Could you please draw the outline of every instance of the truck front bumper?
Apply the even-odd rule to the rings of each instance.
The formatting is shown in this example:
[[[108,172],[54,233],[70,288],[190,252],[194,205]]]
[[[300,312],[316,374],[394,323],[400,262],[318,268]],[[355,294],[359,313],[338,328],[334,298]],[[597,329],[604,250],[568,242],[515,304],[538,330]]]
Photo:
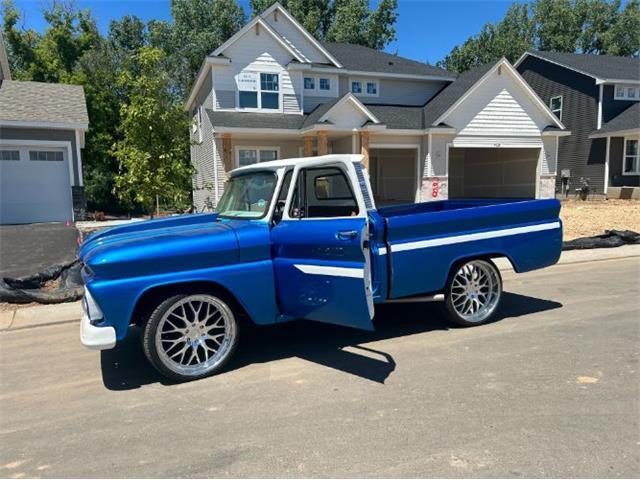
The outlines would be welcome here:
[[[115,328],[110,326],[97,326],[91,323],[92,318],[98,320],[102,318],[102,313],[85,285],[84,296],[82,303],[83,309],[80,330],[80,335],[81,343],[89,349],[102,350],[110,349],[114,347],[116,343],[116,335]]]
[[[102,350],[110,349],[114,347],[116,343],[116,333],[114,328],[109,326],[99,327],[92,325],[87,314],[83,312],[80,329],[80,338],[83,345],[89,349]]]

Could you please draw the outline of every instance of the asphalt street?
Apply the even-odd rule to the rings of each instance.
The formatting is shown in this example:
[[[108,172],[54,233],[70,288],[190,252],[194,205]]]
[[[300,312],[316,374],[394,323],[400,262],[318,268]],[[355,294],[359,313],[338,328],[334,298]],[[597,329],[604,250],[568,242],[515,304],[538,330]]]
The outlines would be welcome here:
[[[374,333],[304,322],[245,332],[234,362],[219,376],[185,384],[170,384],[160,378],[145,362],[135,330],[129,341],[106,353],[86,351],[79,343],[77,323],[0,333],[0,477],[214,477],[237,476],[268,477],[637,477],[640,473],[640,259],[634,258],[565,265],[523,275],[504,273],[506,296],[497,322],[472,329],[449,328],[433,304],[387,305],[379,310]]]

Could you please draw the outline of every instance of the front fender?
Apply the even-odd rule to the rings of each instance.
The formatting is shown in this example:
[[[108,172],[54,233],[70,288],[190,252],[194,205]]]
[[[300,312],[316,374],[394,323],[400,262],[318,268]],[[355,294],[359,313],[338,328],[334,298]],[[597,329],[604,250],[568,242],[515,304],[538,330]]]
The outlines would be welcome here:
[[[273,263],[270,259],[253,262],[220,266],[209,268],[128,278],[88,281],[87,286],[105,316],[99,325],[115,327],[117,340],[122,340],[126,335],[136,305],[143,295],[150,290],[159,287],[197,282],[202,282],[220,285],[230,292],[245,310],[253,322],[260,325],[275,323],[278,314],[274,282]]]

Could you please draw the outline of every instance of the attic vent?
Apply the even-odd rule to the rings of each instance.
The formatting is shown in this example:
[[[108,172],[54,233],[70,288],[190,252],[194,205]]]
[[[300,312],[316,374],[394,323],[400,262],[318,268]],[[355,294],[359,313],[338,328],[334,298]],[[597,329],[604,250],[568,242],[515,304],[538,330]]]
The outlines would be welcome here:
[[[274,21],[276,21],[277,23],[278,19],[278,12],[276,9],[274,12]]]
[[[502,65],[501,67],[500,65],[497,71],[497,73],[500,77],[501,73]]]
[[[389,61],[388,64],[388,65],[392,65],[395,63],[393,61]]]
[[[260,24],[258,23],[256,23],[256,35],[260,35]]]

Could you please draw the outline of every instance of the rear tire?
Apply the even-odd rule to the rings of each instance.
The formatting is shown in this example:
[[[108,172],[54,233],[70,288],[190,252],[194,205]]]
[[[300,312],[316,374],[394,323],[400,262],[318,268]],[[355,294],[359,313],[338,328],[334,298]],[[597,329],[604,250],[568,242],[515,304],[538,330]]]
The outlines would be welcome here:
[[[142,344],[145,354],[152,365],[164,376],[181,382],[202,378],[218,373],[230,359],[236,349],[239,337],[239,326],[232,308],[222,299],[208,293],[187,293],[172,296],[161,302],[149,316],[143,327],[142,334]]]
[[[489,322],[494,316],[500,302],[502,294],[502,279],[499,271],[495,264],[489,260],[473,259],[457,265],[453,268],[448,280],[445,293],[445,309],[448,319],[458,326],[467,327],[479,325]]]

